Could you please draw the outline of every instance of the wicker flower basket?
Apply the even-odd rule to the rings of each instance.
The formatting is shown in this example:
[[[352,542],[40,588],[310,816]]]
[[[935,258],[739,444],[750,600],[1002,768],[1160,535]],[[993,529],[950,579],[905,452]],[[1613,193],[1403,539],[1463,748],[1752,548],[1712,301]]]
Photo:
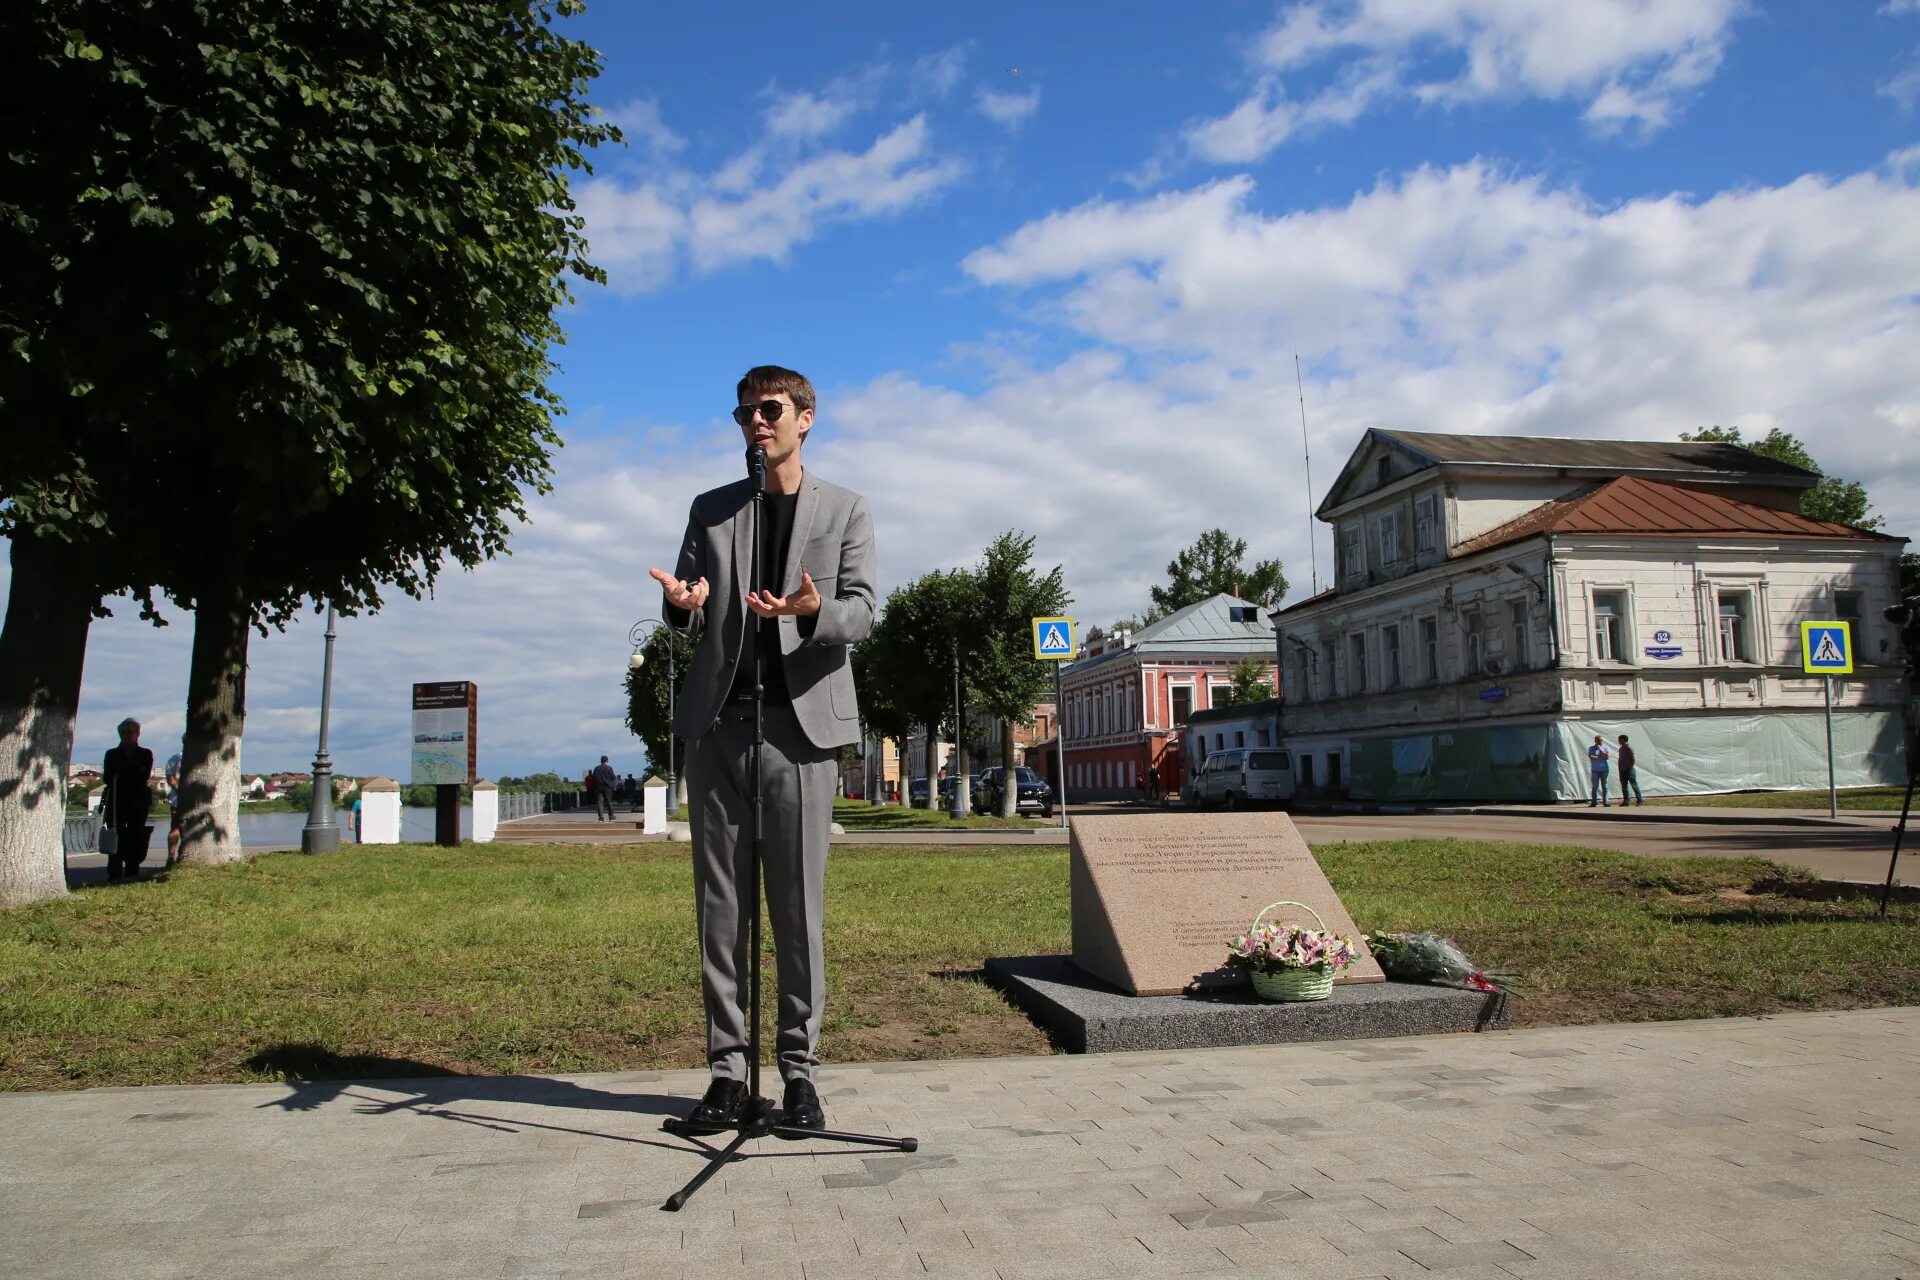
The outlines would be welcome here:
[[[1303,1002],[1325,999],[1330,996],[1334,981],[1332,970],[1323,967],[1313,969],[1287,968],[1276,971],[1254,971],[1250,976],[1255,993],[1264,1000],[1280,1002]],[[1269,905],[1256,916],[1252,927],[1257,927],[1266,914],[1278,907],[1289,906],[1299,907],[1313,917],[1318,928],[1324,932],[1326,928],[1324,921],[1309,905],[1292,901],[1281,901]]]

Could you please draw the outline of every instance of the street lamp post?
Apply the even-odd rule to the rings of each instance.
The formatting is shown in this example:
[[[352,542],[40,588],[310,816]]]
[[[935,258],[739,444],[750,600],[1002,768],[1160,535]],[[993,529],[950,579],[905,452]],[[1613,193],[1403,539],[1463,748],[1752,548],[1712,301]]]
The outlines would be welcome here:
[[[669,669],[668,700],[669,717],[667,738],[668,756],[667,782],[669,813],[677,812],[679,805],[676,783],[674,733],[673,728],[675,688],[677,682],[675,645],[672,629],[668,628],[667,650]],[[641,647],[654,631],[666,625],[658,620],[646,619],[634,624],[629,633],[629,642],[633,649],[630,659],[630,667],[637,670],[645,663]]]
[[[954,820],[964,819],[970,797],[964,794],[967,780],[960,769],[962,758],[961,745],[966,731],[962,716],[961,685],[960,667],[956,639],[952,648],[952,664],[954,688],[955,737],[951,760],[950,775],[952,782],[952,794],[949,804],[949,817]]]
[[[307,825],[302,829],[301,850],[307,854],[336,851],[340,843],[340,830],[336,820],[333,801],[332,764],[328,750],[328,729],[333,650],[336,633],[334,608],[328,604],[324,637],[323,680],[320,707],[319,739],[312,774],[313,789]]]

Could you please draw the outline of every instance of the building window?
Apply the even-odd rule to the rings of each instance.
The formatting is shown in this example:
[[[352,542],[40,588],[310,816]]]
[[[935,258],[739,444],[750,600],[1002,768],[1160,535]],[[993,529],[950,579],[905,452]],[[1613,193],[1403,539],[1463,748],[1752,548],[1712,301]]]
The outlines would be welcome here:
[[[1509,668],[1516,671],[1527,669],[1530,665],[1529,640],[1529,609],[1525,600],[1509,602],[1510,622]]]
[[[1264,747],[1272,746],[1270,731],[1267,727],[1260,727],[1256,731],[1259,746]]]
[[[1329,697],[1337,697],[1336,666],[1336,648],[1334,643],[1330,641],[1323,644],[1321,654],[1321,668],[1324,675],[1324,685],[1325,695]]]
[[[1475,608],[1462,611],[1463,647],[1467,678],[1473,678],[1483,674],[1485,663],[1483,617],[1479,609]]]
[[[1381,515],[1378,524],[1380,552],[1380,560],[1383,566],[1397,564],[1400,557],[1400,539],[1398,511],[1389,511]]]
[[[1366,655],[1365,637],[1363,633],[1354,633],[1349,636],[1349,694],[1363,693],[1367,689]]]
[[[1295,688],[1298,701],[1307,701],[1311,698],[1312,651],[1305,648],[1296,648],[1296,669]]]
[[[1209,708],[1218,708],[1229,704],[1231,686],[1229,682],[1211,681],[1208,685]]]
[[[1719,655],[1722,662],[1750,663],[1755,661],[1752,637],[1751,612],[1751,594],[1745,591],[1718,591],[1717,596],[1717,608]]]
[[[1383,485],[1388,482],[1390,475],[1390,459],[1383,455],[1376,460],[1376,483]]]
[[[1398,625],[1389,625],[1382,628],[1383,646],[1383,676],[1386,688],[1398,688],[1402,682],[1401,647],[1400,629]]]
[[[1342,527],[1340,531],[1340,575],[1345,579],[1364,573],[1365,565],[1361,544],[1362,527],[1356,522]]]
[[[1184,728],[1192,714],[1194,690],[1192,685],[1173,685],[1170,690],[1172,722],[1174,728]]]
[[[1414,507],[1415,518],[1416,554],[1423,554],[1436,550],[1438,496],[1429,494],[1416,500]]]
[[[1835,590],[1834,595],[1834,610],[1836,619],[1848,621],[1855,640],[1857,640],[1862,618],[1862,592],[1855,590]]]
[[[1420,620],[1420,643],[1423,667],[1422,678],[1429,682],[1437,682],[1440,678],[1438,632],[1437,618],[1425,618]]]
[[[1235,731],[1234,735],[1236,748],[1244,748],[1245,744],[1245,740],[1244,731]]]
[[[1625,593],[1617,591],[1593,592],[1593,660],[1597,663],[1603,662],[1614,663],[1627,661],[1627,606]]]

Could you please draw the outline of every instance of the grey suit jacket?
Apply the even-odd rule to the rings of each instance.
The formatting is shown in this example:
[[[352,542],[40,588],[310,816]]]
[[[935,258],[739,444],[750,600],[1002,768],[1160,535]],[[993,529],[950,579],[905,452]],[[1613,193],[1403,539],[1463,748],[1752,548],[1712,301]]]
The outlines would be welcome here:
[[[848,649],[871,633],[875,612],[875,558],[871,515],[863,497],[806,472],[797,496],[792,533],[778,593],[786,596],[799,588],[803,571],[811,576],[822,598],[820,613],[813,619],[778,619],[784,673],[797,720],[813,745],[829,748],[859,741],[858,711]],[[745,604],[755,534],[750,483],[744,479],[699,495],[694,501],[674,574],[686,582],[706,577],[710,593],[703,608],[688,612],[663,603],[663,618],[699,637],[694,656],[677,696],[673,729],[681,738],[695,740],[712,728],[734,683],[749,624],[759,620]]]

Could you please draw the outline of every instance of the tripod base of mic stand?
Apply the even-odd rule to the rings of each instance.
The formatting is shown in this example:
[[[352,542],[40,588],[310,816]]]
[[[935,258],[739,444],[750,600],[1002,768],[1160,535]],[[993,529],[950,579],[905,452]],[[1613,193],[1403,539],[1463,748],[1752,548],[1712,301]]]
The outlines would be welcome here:
[[[665,1201],[662,1207],[664,1211],[678,1211],[724,1164],[749,1157],[740,1150],[748,1140],[772,1136],[789,1140],[812,1139],[836,1141],[907,1152],[918,1151],[918,1139],[910,1137],[898,1138],[785,1125],[779,1122],[783,1112],[764,1098],[754,1097],[745,1104],[741,1120],[732,1125],[718,1128],[679,1118],[668,1118],[660,1125],[664,1132],[687,1138],[708,1137],[730,1132],[735,1136],[723,1147],[709,1152],[707,1165],[680,1190]]]

